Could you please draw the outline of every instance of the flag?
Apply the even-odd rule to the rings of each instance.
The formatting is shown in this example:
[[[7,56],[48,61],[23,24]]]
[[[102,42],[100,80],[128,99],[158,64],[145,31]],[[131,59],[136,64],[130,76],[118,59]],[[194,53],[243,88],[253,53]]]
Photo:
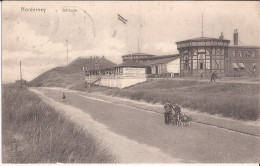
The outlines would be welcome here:
[[[120,15],[118,13],[118,19],[125,24],[127,23],[127,20]]]

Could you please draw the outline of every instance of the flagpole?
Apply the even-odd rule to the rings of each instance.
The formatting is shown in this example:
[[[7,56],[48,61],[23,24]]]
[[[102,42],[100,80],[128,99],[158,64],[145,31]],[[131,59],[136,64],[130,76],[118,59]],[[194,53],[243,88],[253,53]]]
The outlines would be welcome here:
[[[139,42],[140,39],[140,28],[139,28],[138,41],[138,53],[140,53],[140,45],[139,47],[140,41]]]
[[[138,36],[138,53],[140,53],[140,45],[139,47],[140,41],[140,28],[141,26],[140,21],[141,23],[140,19],[141,20],[139,16],[139,26],[138,29],[139,27]]]
[[[68,65],[68,39],[66,39],[67,47],[67,67]]]
[[[141,15],[139,18],[139,27],[138,40],[138,53],[140,53],[140,38],[141,34],[142,22]]]
[[[118,20],[122,22],[125,26],[125,33],[126,37],[125,35],[126,41],[127,43],[128,41],[128,29],[127,24],[128,20],[124,18],[124,17],[119,14],[118,15]],[[131,61],[132,59],[132,52],[129,51],[131,56]],[[139,44],[139,40],[138,38],[138,42]],[[139,37],[139,34],[138,35]]]
[[[22,89],[22,74],[21,63],[21,59],[20,62],[20,78],[21,84],[20,85]]]
[[[202,14],[202,38],[203,36],[203,12]]]

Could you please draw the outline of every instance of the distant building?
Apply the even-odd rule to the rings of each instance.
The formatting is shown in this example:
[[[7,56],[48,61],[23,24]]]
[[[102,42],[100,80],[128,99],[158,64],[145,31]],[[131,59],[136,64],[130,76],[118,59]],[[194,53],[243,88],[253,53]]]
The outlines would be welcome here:
[[[28,82],[26,80],[22,79],[22,85],[27,85]],[[15,83],[21,85],[21,80],[16,80]]]
[[[166,76],[164,75],[167,74],[171,76],[179,76],[180,70],[180,60],[179,56],[172,56],[172,57],[153,59],[149,61],[144,62],[147,68],[146,69],[146,74]]]
[[[113,68],[118,65],[117,64],[107,59],[103,58],[94,58],[86,60],[89,62],[86,67],[85,65],[83,69],[85,70],[86,75],[100,75],[98,74],[104,75],[113,74],[114,71]]]
[[[167,74],[167,76],[179,76],[180,71],[180,67],[179,54],[165,55],[158,56],[154,55],[147,54],[143,53],[135,53],[132,55],[134,55],[132,59],[134,61],[143,63],[146,67],[146,74],[153,77],[165,77],[165,74]],[[122,57],[123,61],[125,60],[126,56],[123,56]],[[127,55],[128,59],[129,57],[129,55]],[[143,56],[145,55],[150,55],[148,56]]]
[[[146,66],[142,63],[137,62],[133,60],[130,60],[126,61],[120,64],[115,67],[115,74],[117,75],[121,75],[125,77],[141,77],[141,78],[145,77],[145,70]]]
[[[85,79],[87,83],[92,84],[98,84],[104,86],[122,88],[130,86],[141,82],[145,82],[146,80],[146,67],[144,64],[131,60],[126,61],[118,65],[114,63],[107,60],[106,60],[104,64],[104,60],[102,61],[94,61],[93,65],[86,66],[87,70],[85,70],[86,74],[86,75]]]

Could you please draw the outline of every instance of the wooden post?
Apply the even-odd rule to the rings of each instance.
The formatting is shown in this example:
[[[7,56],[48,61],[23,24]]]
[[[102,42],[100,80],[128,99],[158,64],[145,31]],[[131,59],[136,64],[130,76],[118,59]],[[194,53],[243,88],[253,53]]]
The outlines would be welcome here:
[[[21,63],[21,59],[20,62],[20,80],[21,82],[20,85],[22,89],[22,76]]]

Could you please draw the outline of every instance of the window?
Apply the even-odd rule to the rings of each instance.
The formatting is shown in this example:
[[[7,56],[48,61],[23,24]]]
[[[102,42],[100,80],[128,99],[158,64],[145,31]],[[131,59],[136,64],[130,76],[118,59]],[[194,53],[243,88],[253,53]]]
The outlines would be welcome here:
[[[220,49],[216,49],[216,55],[222,55],[222,50]]]
[[[205,54],[199,54],[199,59],[205,59]]]
[[[188,69],[188,65],[189,64],[185,63],[185,68],[183,69],[187,70]]]
[[[236,63],[232,63],[233,72],[234,71],[238,71],[239,68],[237,64]]]
[[[242,51],[239,51],[239,57],[243,57]]]
[[[207,48],[206,53],[206,55],[209,55],[209,50]]]
[[[245,65],[242,63],[238,63],[239,68],[240,70],[244,70],[245,69]]]
[[[254,73],[257,69],[257,67],[256,63],[253,63],[252,66],[252,70]]]
[[[203,63],[200,63],[200,68],[202,71],[203,67]]]
[[[197,58],[195,61],[193,58],[193,69],[197,69]]]
[[[232,51],[232,57],[236,57],[236,52],[234,51]]]
[[[210,63],[206,63],[206,69],[210,69]]]
[[[252,57],[255,57],[255,51],[252,51]]]
[[[246,57],[250,57],[249,51],[246,51]]]

